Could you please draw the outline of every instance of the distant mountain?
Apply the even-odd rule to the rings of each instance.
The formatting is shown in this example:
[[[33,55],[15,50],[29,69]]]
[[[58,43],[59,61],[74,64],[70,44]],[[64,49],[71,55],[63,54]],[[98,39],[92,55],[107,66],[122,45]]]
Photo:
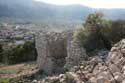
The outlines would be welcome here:
[[[97,11],[102,11],[100,12],[104,13],[105,16],[110,19],[117,20],[118,19],[125,20],[125,9],[94,9]]]
[[[90,13],[94,11],[100,11],[104,13],[108,18],[115,19],[125,19],[125,9],[95,9],[89,8],[81,5],[77,5],[61,6],[48,4],[40,2],[37,2],[33,0],[0,0],[0,17],[11,17],[15,18],[34,19],[50,19],[54,20],[58,19],[77,20],[84,20],[86,16]]]

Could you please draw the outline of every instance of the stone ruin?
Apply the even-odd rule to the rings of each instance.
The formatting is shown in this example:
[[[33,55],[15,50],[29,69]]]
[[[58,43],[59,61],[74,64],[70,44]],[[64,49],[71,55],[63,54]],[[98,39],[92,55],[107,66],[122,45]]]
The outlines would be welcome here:
[[[95,67],[92,73],[87,73],[91,75],[90,76],[88,79],[92,82],[90,83],[125,83],[125,39],[122,40],[113,46],[109,52],[105,60],[99,59],[101,60],[97,59],[92,58],[94,59],[90,61],[90,65],[93,63],[98,63]]]
[[[107,63],[110,69],[110,70],[113,74],[116,81],[120,83],[125,83],[125,39],[122,40],[113,46],[111,50],[108,55],[107,59]],[[112,82],[112,79],[111,80]]]
[[[64,73],[65,74],[61,74],[57,76],[52,76],[44,78],[41,82],[42,83],[125,83],[125,39],[124,39],[122,40],[113,46],[107,55],[106,59],[101,59],[101,57],[97,56],[99,55],[90,58],[90,60],[86,61],[85,64],[72,67],[72,70],[69,71]],[[95,64],[97,65],[94,65]],[[91,71],[92,70],[94,71]]]
[[[125,83],[125,39],[122,40],[113,46],[109,52],[107,57],[105,61],[102,62],[104,63],[102,63],[95,59],[96,60],[92,62],[94,63],[94,62],[98,63],[92,73],[93,75],[94,76],[90,76],[91,82],[94,83]]]
[[[78,42],[73,40],[73,31],[64,31],[60,32],[42,32],[37,34],[36,37],[36,48],[38,53],[38,57],[37,61],[39,69],[45,71],[47,74],[62,73],[64,72],[64,68],[70,68],[76,65],[78,65],[85,59],[86,55],[87,57],[85,49],[82,47],[80,47]]]

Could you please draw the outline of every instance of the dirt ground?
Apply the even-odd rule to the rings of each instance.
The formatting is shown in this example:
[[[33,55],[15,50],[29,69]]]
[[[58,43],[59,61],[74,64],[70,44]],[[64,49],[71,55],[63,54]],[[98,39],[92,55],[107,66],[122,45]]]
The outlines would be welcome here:
[[[17,64],[13,65],[5,66],[4,65],[0,66],[0,78],[11,78],[20,76],[30,74],[35,72],[36,70],[37,72],[37,67],[36,62],[29,62],[27,63]]]

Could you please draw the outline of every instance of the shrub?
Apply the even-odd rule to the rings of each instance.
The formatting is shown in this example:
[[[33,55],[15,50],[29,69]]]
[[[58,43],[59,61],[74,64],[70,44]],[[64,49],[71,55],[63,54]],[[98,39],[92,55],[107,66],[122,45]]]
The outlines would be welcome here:
[[[86,41],[85,40],[86,34],[87,36],[85,28],[82,26],[77,27],[74,31],[73,38],[76,40],[80,40],[82,42]],[[84,38],[84,39],[83,40],[83,38]]]
[[[9,80],[11,79],[7,78],[0,78],[0,83],[9,83]]]
[[[4,54],[3,52],[4,55],[3,60],[4,63],[9,64],[14,64],[24,62],[36,60],[37,55],[35,47],[35,43],[33,42],[26,42],[26,43],[22,45],[18,45],[14,47],[10,47],[8,50],[4,50]]]
[[[117,43],[118,42],[122,39],[125,38],[125,21],[123,20],[115,20],[117,21],[112,21],[111,24],[110,30],[108,31],[108,35],[107,35],[109,39],[112,43],[113,44]]]
[[[2,44],[0,44],[0,62],[2,62],[3,52]]]
[[[89,14],[85,22],[82,27],[79,27],[81,28],[75,30],[74,34],[74,38],[80,41],[81,45],[82,46],[86,48],[86,50],[90,52],[91,51],[93,51],[97,49],[110,49],[112,45],[120,40],[120,39],[125,38],[125,21],[109,21],[103,18],[103,14],[101,13],[96,13],[96,12],[92,14]]]

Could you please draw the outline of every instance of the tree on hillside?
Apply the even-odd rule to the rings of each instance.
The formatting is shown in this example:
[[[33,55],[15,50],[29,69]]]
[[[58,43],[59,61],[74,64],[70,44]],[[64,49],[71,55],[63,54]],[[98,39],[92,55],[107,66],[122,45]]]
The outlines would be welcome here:
[[[3,51],[2,44],[0,44],[0,62],[2,62]]]
[[[97,42],[94,42],[96,44],[97,43],[97,47],[98,47],[100,43],[101,45],[105,47],[103,48],[110,49],[111,48],[111,44],[109,40],[108,39],[107,37],[106,39],[105,32],[107,28],[107,31],[109,27],[110,29],[109,25],[110,26],[109,22],[102,17],[105,16],[101,13],[96,13],[96,12],[92,14],[89,14],[84,25],[83,25],[86,29],[87,32],[91,34],[88,35],[92,37],[92,39],[95,39],[91,41],[93,41],[97,40]]]
[[[109,33],[109,37],[110,41],[114,44],[118,42],[122,39],[125,38],[125,20],[115,20],[117,21],[112,21],[111,24],[110,32]]]
[[[81,31],[78,35],[77,33],[76,38],[78,38],[81,42],[81,44],[88,50],[86,51],[91,51],[97,49],[106,48],[104,49],[109,49],[111,48],[111,44],[107,37],[105,33],[107,32],[110,27],[110,22],[106,21],[103,17],[103,15],[104,14],[100,13],[94,12],[96,13],[89,14],[84,24],[83,25],[84,30],[83,32]],[[79,38],[80,34],[79,36],[80,33],[82,33],[82,36],[80,37]]]

